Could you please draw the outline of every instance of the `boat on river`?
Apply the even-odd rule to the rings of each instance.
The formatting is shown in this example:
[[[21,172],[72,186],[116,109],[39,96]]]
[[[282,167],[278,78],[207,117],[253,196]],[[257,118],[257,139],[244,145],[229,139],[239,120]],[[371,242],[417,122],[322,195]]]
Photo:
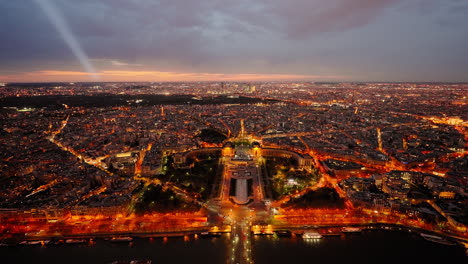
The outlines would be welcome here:
[[[317,232],[313,231],[306,231],[308,232],[304,232],[302,236],[303,239],[319,239],[323,238],[323,236]]]
[[[66,239],[65,242],[67,244],[81,244],[86,243],[86,240],[84,239]]]
[[[455,245],[458,243],[451,241],[450,241],[446,239],[439,236],[422,233],[419,235],[425,239],[429,241],[441,244],[448,245]]]
[[[133,241],[133,238],[131,237],[125,236],[127,237],[113,237],[108,241],[113,242],[129,242]]]
[[[343,227],[342,230],[343,233],[358,233],[362,231],[362,228],[358,227]]]
[[[43,242],[39,241],[23,241],[18,244],[20,245],[30,245],[28,246],[35,245],[39,245]]]

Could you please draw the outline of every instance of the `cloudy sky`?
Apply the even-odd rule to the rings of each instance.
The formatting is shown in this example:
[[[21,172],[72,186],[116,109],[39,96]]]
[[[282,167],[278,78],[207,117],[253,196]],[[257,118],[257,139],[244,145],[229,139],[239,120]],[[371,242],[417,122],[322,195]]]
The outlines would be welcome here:
[[[35,81],[156,81],[239,80],[387,81],[468,81],[468,0],[90,0],[0,0],[0,82]]]

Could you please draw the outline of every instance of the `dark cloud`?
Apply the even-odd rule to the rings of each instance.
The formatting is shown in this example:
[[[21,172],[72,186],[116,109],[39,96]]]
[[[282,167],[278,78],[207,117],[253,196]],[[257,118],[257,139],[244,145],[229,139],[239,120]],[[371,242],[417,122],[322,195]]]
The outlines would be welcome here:
[[[461,47],[468,43],[465,27],[468,15],[466,0],[326,0],[158,0],[50,0],[60,9],[89,58],[117,60],[130,64],[142,64],[162,70],[188,69],[209,72],[223,71],[234,72],[250,71],[284,73],[304,73],[327,72],[333,74],[353,66],[353,73],[374,70],[378,61],[387,60],[386,70],[393,68],[395,77],[409,58],[417,58],[421,60],[436,52],[444,58],[445,67],[450,68],[454,58],[467,57],[460,54]],[[62,65],[76,65],[69,49],[41,11],[31,0],[0,1],[0,51],[1,69],[5,70],[14,65],[43,67],[44,64]],[[408,42],[402,50],[400,57],[395,57],[395,47],[403,41]],[[446,40],[425,48],[417,48],[442,37]],[[457,72],[468,64],[457,60]],[[416,39],[408,28],[419,34]],[[363,43],[373,43],[362,50]],[[386,30],[392,31],[393,35],[385,34]],[[449,34],[440,28],[450,29]]]
[[[288,36],[296,38],[303,38],[315,33],[332,32],[340,32],[345,31],[368,24],[378,17],[384,14],[385,8],[391,7],[401,1],[399,0],[329,0],[324,3],[323,1],[292,0],[294,1],[280,1],[277,6],[273,6],[272,11],[280,17],[285,18],[284,22],[286,22],[284,29]]]
[[[3,63],[2,67],[5,67],[4,63],[9,63],[21,61],[26,61],[37,59],[45,60],[52,57],[65,58],[69,58],[73,56],[67,56],[70,52],[66,46],[37,7],[30,1],[7,1],[0,3],[0,34],[2,37],[0,43],[0,59]]]

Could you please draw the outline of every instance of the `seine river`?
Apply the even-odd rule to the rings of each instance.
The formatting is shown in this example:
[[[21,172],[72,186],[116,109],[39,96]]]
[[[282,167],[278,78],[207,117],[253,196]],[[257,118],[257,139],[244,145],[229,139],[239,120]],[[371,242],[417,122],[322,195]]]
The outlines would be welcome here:
[[[277,238],[273,236],[255,236],[253,243],[254,259],[256,264],[291,263],[387,263],[399,264],[412,262],[420,264],[435,263],[467,263],[468,259],[463,248],[454,246],[441,245],[426,241],[415,234],[391,231],[375,231],[336,237],[329,237],[316,241],[304,241],[300,238]],[[0,247],[0,263],[110,263],[114,261],[151,260],[153,264],[160,263],[226,263],[226,256],[228,240],[228,235],[215,238],[192,238],[188,239],[178,238],[169,238],[165,242],[161,237],[150,241],[146,239],[135,239],[131,244],[125,243],[112,243],[98,239],[94,245],[65,245],[41,247],[37,246]]]

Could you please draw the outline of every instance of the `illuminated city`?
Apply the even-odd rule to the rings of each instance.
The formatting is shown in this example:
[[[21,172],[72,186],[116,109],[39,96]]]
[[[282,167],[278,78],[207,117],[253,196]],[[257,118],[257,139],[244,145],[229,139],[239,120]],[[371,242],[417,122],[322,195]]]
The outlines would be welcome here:
[[[463,263],[468,257],[468,69],[466,25],[468,5],[465,1],[384,1],[346,0],[276,1],[182,1],[82,1],[30,0],[0,3],[0,126],[0,263],[104,263],[108,264],[195,263],[351,263],[443,262]]]
[[[98,85],[70,84],[32,88],[20,85],[6,85],[1,99],[3,127],[2,140],[2,240],[8,244],[91,243],[97,238],[131,240],[135,237],[216,236],[226,232],[231,237],[232,263],[253,263],[251,235],[309,235],[312,230],[317,238],[375,229],[396,228],[418,232],[442,243],[462,245],[468,241],[466,218],[466,160],[468,136],[466,128],[466,87],[460,84],[324,83],[176,83],[151,84],[103,83]],[[290,87],[286,94],[283,87]]]

